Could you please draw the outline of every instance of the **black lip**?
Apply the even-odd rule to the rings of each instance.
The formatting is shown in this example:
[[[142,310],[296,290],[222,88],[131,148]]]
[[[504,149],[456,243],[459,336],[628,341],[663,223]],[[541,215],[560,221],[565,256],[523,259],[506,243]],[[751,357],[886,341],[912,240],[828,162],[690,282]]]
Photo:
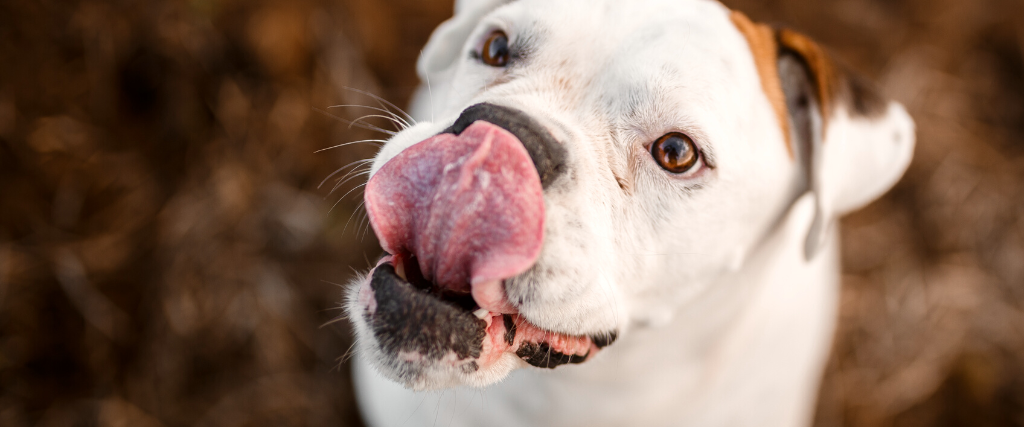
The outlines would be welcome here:
[[[377,306],[373,312],[366,311],[367,320],[381,348],[386,354],[397,355],[401,352],[416,352],[428,360],[441,360],[451,351],[460,359],[479,358],[486,333],[486,322],[476,317],[472,313],[452,302],[446,301],[417,288],[399,277],[390,263],[385,263],[378,266],[373,272],[370,283]]]
[[[566,364],[578,364],[584,362],[589,354],[585,355],[579,355],[565,354],[552,350],[548,343],[523,343],[520,348],[516,351],[516,355],[529,364],[536,367],[553,369],[558,366]]]
[[[616,341],[618,335],[616,331],[612,331],[604,334],[589,336],[592,342],[599,350],[612,344]]]

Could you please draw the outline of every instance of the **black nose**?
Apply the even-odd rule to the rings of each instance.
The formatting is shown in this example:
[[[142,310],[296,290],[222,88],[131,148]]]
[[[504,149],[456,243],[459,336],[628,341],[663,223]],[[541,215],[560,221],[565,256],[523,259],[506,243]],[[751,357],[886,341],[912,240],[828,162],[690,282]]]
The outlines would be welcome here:
[[[538,172],[543,188],[547,188],[550,184],[563,174],[566,168],[566,150],[542,125],[524,112],[512,108],[486,103],[481,103],[472,106],[463,111],[454,124],[442,133],[452,133],[458,135],[474,122],[480,120],[488,122],[507,130],[519,139],[526,149]]]

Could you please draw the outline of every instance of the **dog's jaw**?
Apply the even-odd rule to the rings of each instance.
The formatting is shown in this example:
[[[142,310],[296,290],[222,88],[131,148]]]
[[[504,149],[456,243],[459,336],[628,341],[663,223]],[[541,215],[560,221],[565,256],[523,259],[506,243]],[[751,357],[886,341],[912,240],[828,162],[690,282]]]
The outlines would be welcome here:
[[[358,317],[353,317],[359,349],[381,374],[414,390],[431,390],[465,385],[484,386],[501,380],[514,369],[530,365],[551,368],[564,364],[582,363],[593,357],[615,337],[595,338],[562,334],[538,328],[521,315],[497,313],[481,309],[473,312],[463,311],[420,292],[396,274],[394,257],[388,255],[364,278],[355,284],[346,308],[349,313],[359,313]]]

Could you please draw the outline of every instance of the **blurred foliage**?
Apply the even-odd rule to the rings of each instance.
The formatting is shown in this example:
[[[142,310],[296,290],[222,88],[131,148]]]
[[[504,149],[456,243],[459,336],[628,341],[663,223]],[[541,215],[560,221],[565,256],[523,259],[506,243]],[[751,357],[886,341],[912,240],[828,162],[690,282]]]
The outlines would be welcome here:
[[[452,1],[374,0],[153,0],[4,0],[0,12],[0,426],[157,426],[360,425],[343,356],[352,342],[345,321],[338,321],[341,287],[379,251],[359,209],[360,161],[375,153],[371,143],[315,152],[342,143],[382,136],[344,124],[373,110],[327,107],[340,104],[379,105],[362,90],[404,106],[416,84],[413,63],[429,32],[451,13]],[[892,193],[844,221],[842,317],[817,416],[818,426],[1024,426],[1024,4],[1019,0],[726,0],[760,20],[798,28],[820,41],[907,106],[918,123],[919,147],[909,173]],[[346,164],[340,174],[320,187],[321,181]]]
[[[342,357],[352,341],[344,321],[320,327],[340,314],[341,286],[379,250],[359,213],[358,180],[317,186],[337,168],[373,155],[374,144],[358,144],[316,153],[318,149],[379,136],[338,122],[332,116],[353,119],[373,111],[327,107],[339,104],[377,105],[373,98],[345,88],[358,88],[402,103],[416,83],[412,64],[424,39],[452,6],[409,1],[384,4],[373,1],[80,1],[10,0],[0,3],[0,227],[0,426],[140,426],[357,425],[359,421]],[[341,171],[358,170],[358,162]]]

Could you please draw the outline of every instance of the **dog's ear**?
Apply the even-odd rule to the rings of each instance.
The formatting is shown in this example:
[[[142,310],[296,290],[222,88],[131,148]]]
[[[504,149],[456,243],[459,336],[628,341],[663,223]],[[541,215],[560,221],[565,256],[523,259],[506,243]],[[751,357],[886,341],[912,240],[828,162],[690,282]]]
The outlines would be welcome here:
[[[816,213],[805,243],[805,256],[811,259],[824,244],[838,216],[863,207],[889,190],[902,176],[912,157],[915,138],[914,122],[900,103],[884,100],[873,87],[838,64],[817,44],[799,33],[784,29],[776,32],[779,49],[777,62],[778,72],[788,114],[790,144],[796,161],[802,163],[809,190],[815,194]]]
[[[794,160],[801,165],[808,190],[813,193],[816,201],[816,213],[805,242],[805,254],[808,260],[815,256],[824,244],[838,216],[862,207],[883,194],[899,180],[911,160],[915,139],[914,122],[899,103],[885,100],[872,86],[849,72],[829,56],[825,50],[805,36],[787,29],[775,30],[767,26],[753,23],[741,13],[735,11],[731,19],[750,44],[765,93],[772,104]]]
[[[417,71],[421,79],[425,80],[448,70],[455,64],[468,37],[482,17],[499,6],[507,2],[507,0],[456,0],[454,16],[440,25],[432,34],[428,42],[422,51],[417,63]]]

